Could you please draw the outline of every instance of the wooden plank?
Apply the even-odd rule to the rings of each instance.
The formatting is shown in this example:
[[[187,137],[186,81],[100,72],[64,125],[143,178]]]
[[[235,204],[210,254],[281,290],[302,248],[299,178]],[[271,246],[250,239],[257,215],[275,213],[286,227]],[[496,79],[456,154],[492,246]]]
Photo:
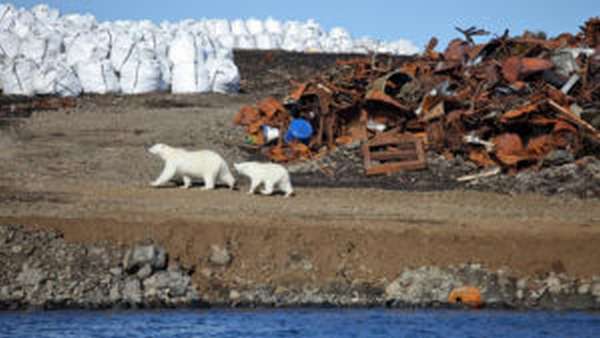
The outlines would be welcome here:
[[[390,145],[396,145],[406,143],[413,143],[418,139],[413,136],[407,136],[399,134],[381,134],[376,136],[370,141],[367,143],[372,147]]]
[[[421,161],[417,160],[415,161],[408,161],[402,162],[388,163],[371,167],[366,169],[366,173],[368,176],[385,174],[389,174],[400,171],[405,170],[409,171],[410,170],[418,170],[426,168],[426,163]]]
[[[412,148],[414,149],[408,150],[391,150],[385,151],[371,152],[370,156],[372,160],[386,161],[391,160],[418,160],[418,155],[416,149]]]

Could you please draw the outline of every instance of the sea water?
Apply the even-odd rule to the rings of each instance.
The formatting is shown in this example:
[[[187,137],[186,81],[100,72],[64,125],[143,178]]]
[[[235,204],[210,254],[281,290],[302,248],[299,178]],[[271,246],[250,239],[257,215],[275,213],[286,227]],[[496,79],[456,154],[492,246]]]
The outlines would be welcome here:
[[[580,312],[515,312],[503,311],[395,310],[374,309],[348,310],[296,309],[288,310],[210,310],[131,311],[115,312],[73,311],[0,313],[0,337],[149,337],[328,337],[505,337],[600,337],[600,314]]]

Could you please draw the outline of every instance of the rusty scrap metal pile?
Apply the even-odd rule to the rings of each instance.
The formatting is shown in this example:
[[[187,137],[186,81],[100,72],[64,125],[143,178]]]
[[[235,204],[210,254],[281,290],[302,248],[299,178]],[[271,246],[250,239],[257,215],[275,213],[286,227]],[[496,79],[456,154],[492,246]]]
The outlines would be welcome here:
[[[545,157],[556,150],[567,151],[576,158],[598,151],[600,143],[600,134],[597,129],[600,119],[600,18],[589,19],[578,35],[564,34],[552,39],[529,33],[510,38],[507,33],[484,44],[476,44],[472,36],[488,34],[474,28],[460,31],[466,38],[452,40],[443,53],[436,52],[437,39],[433,38],[422,55],[408,62],[397,64],[375,57],[338,62],[336,67],[308,82],[299,84],[283,101],[268,97],[254,106],[244,106],[234,119],[235,124],[246,126],[248,136],[246,142],[254,145],[273,161],[281,162],[317,158],[337,146],[361,142],[366,174],[387,174],[400,170],[420,169],[426,167],[425,150],[435,151],[449,158],[460,154],[481,167],[500,167],[506,172],[513,173],[524,168],[540,168]],[[291,126],[299,121],[309,125],[298,133]]]

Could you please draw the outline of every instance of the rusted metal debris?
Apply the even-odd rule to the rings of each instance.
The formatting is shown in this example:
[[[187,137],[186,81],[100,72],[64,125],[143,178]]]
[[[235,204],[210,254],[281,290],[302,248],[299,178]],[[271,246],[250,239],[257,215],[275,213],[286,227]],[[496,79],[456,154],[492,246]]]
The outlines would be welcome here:
[[[473,27],[462,31],[466,40],[454,39],[443,53],[436,52],[437,39],[433,38],[422,55],[409,62],[397,64],[384,57],[368,57],[338,62],[334,68],[305,83],[298,84],[288,97],[281,101],[271,98],[260,101],[256,106],[244,106],[234,119],[235,123],[246,127],[250,142],[261,146],[263,153],[273,160],[282,162],[319,157],[336,146],[362,142],[366,175],[387,174],[400,170],[418,170],[426,166],[424,150],[434,151],[449,156],[461,155],[483,168],[501,167],[505,172],[513,173],[524,168],[538,168],[553,150],[571,151],[575,159],[600,150],[600,134],[597,129],[600,122],[600,17],[588,20],[578,35],[562,34],[552,39],[529,33],[510,38],[508,32],[483,44],[476,44],[471,37],[488,33]],[[286,143],[283,136],[292,119],[306,119],[313,127],[314,133],[308,142],[293,141]],[[265,125],[280,130],[280,138],[266,141],[260,127]]]

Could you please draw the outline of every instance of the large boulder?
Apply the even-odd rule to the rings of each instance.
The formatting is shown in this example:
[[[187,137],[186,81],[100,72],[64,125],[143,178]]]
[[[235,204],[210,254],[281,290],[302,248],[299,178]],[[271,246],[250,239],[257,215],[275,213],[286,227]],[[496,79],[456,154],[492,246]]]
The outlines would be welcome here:
[[[127,251],[123,260],[123,266],[126,271],[131,272],[135,272],[144,266],[149,265],[153,271],[164,270],[167,265],[167,254],[164,249],[155,245],[146,245],[142,246],[137,246]]]
[[[400,277],[387,286],[386,290],[386,297],[388,300],[403,304],[412,305],[418,305],[438,303],[446,303],[451,291],[458,286],[462,286],[462,282],[458,279],[457,275],[437,267],[425,267],[414,270],[405,270]]]

